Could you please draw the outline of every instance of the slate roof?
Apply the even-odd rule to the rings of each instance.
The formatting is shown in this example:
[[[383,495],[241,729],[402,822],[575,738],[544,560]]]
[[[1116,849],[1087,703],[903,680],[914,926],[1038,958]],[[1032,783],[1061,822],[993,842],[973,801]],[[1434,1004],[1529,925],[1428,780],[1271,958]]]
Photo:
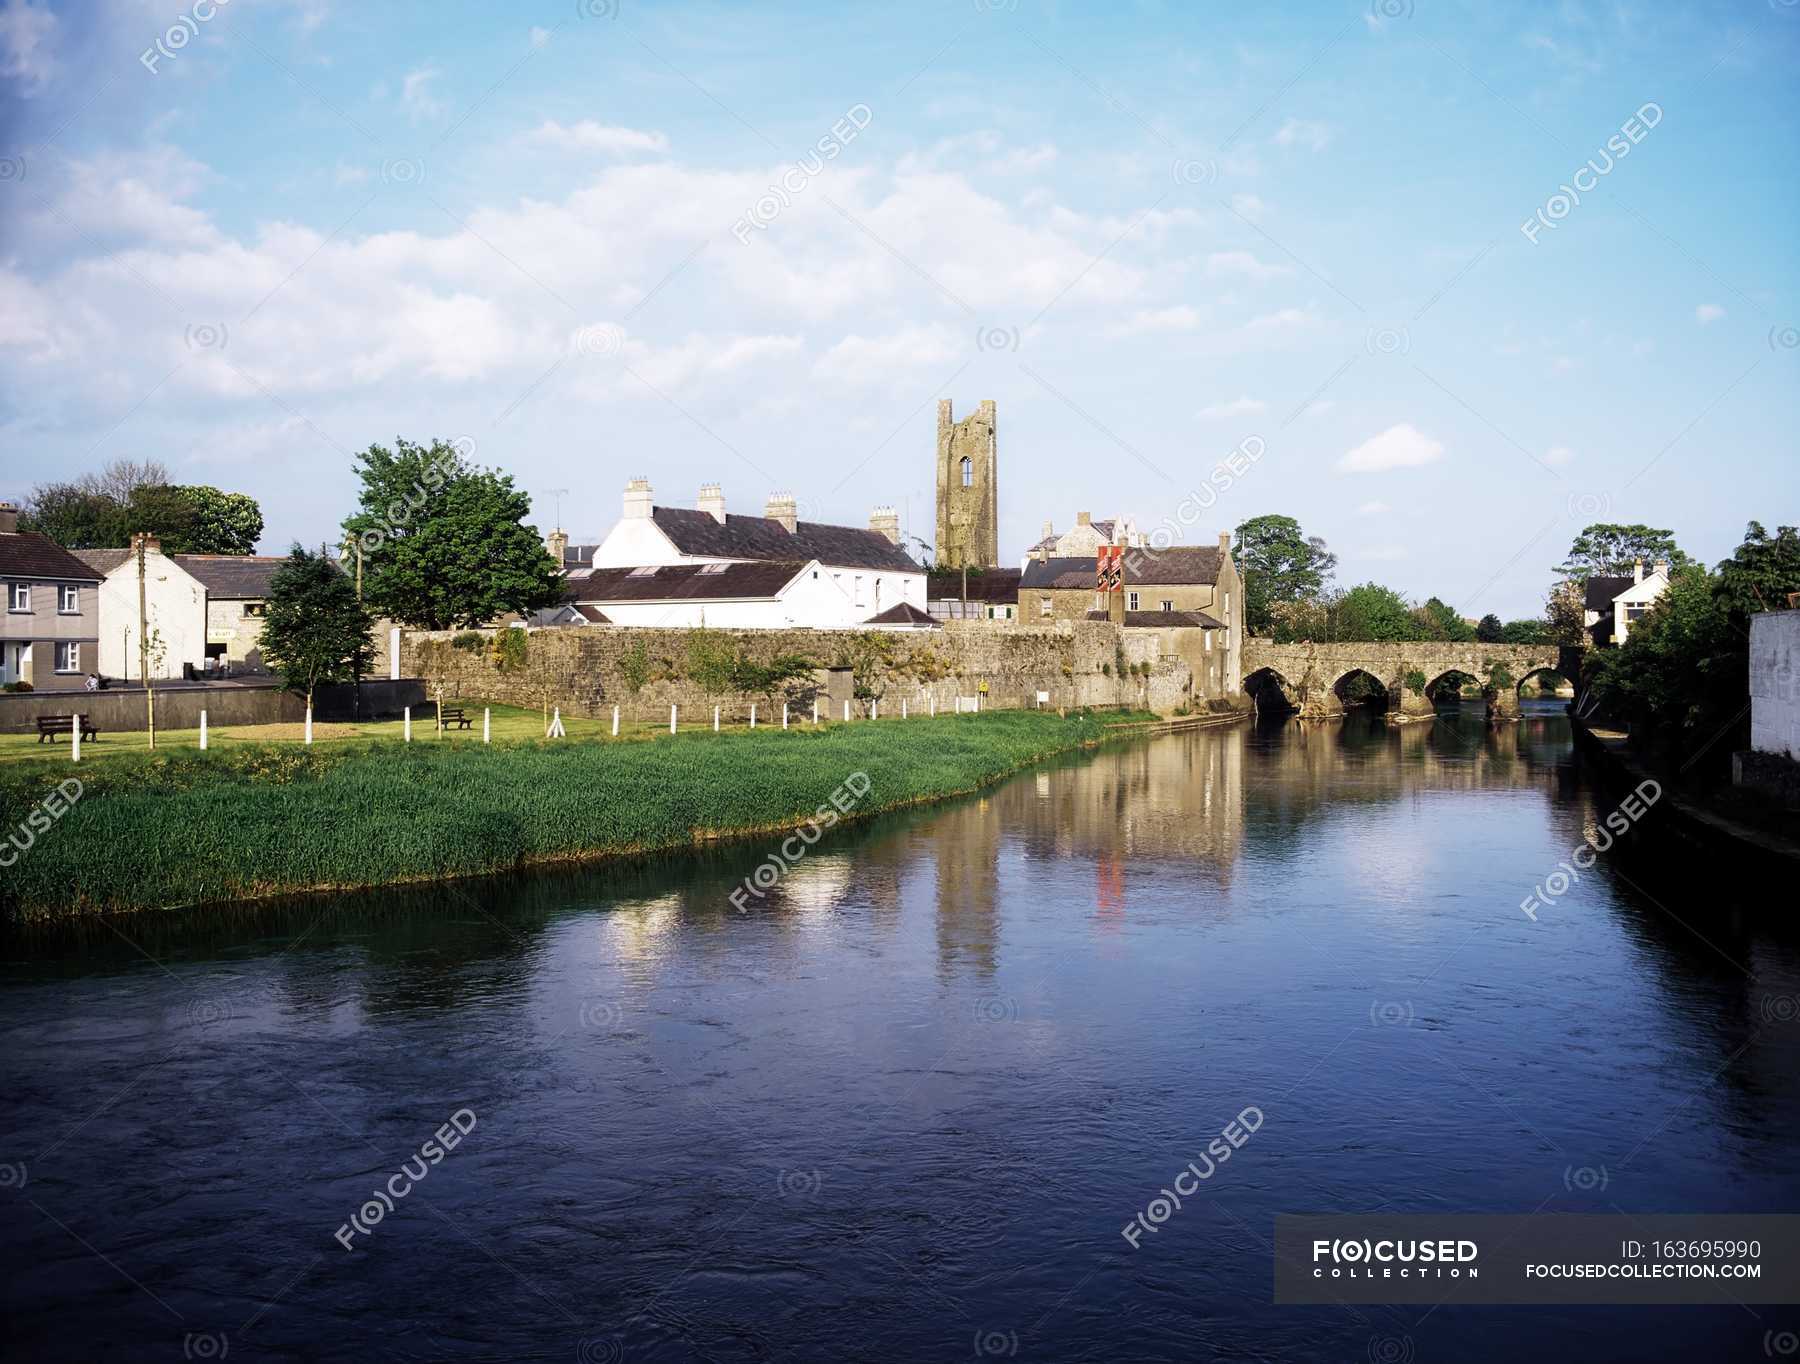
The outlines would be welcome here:
[[[907,602],[903,602],[867,619],[864,623],[872,625],[922,625],[942,629],[942,622]]]
[[[1224,624],[1203,611],[1126,611],[1124,625],[1135,627],[1190,627],[1208,629],[1225,629]],[[1105,621],[1110,618],[1108,612],[1095,611],[1087,613],[1087,619],[1095,621]]]
[[[652,574],[624,567],[596,569],[573,585],[582,602],[653,602],[679,600],[772,599],[808,565],[799,561],[757,561],[709,565],[686,564],[658,566]]]
[[[1157,551],[1146,549],[1124,549],[1122,556],[1125,584],[1146,587],[1181,585],[1216,585],[1221,565],[1220,550],[1213,547],[1180,547]],[[1096,559],[1091,556],[1053,558],[1027,563],[1019,586],[1025,589],[1093,589],[1096,581]]]
[[[1610,613],[1613,601],[1620,593],[1633,585],[1633,578],[1626,576],[1592,576],[1586,580],[1584,595],[1584,609]]]
[[[74,555],[103,578],[132,555],[129,549],[84,549],[72,551]]]
[[[213,555],[176,554],[171,559],[205,587],[210,599],[261,599],[269,596],[269,584],[276,571],[289,560],[285,556]]]
[[[789,562],[802,562],[815,559],[826,565],[919,573],[922,567],[881,532],[799,520],[790,534],[780,522],[764,517],[728,513],[723,524],[703,510],[654,507],[653,521],[681,553],[692,556]]]
[[[576,603],[565,602],[561,605],[540,609],[526,618],[526,624],[536,627],[580,626],[611,623],[605,615],[596,608]]]
[[[33,532],[0,532],[0,577],[13,578],[57,579],[93,582],[104,576],[95,572],[89,565],[46,535]]]
[[[1096,584],[1096,559],[1092,556],[1079,557],[1062,557],[1030,562],[1025,566],[1019,584],[1020,589],[1094,589]]]
[[[1021,571],[1016,569],[986,568],[977,573],[971,569],[967,581],[967,598],[970,602],[1015,603],[1021,581]],[[963,580],[960,570],[932,570],[927,579],[927,597],[931,600],[962,600]]]

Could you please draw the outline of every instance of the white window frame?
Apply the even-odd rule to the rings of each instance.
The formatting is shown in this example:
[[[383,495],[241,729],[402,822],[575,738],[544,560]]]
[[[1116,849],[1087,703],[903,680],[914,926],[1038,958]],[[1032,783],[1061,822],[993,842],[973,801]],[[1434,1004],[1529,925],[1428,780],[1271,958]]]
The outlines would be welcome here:
[[[55,672],[59,674],[71,674],[80,672],[80,646],[78,641],[56,641]],[[69,661],[65,667],[64,650],[69,651]]]
[[[1132,591],[1127,593],[1127,609],[1134,612],[1139,610],[1139,592]]]
[[[9,609],[13,612],[28,612],[32,611],[30,596],[30,584],[26,582],[16,582],[12,583],[9,598]]]
[[[1209,629],[1204,631],[1204,647],[1206,652],[1211,652],[1213,647],[1213,631]]]
[[[59,594],[59,614],[76,615],[80,613],[79,594],[79,586],[71,584],[65,584],[60,587]]]
[[[1174,604],[1172,599],[1161,599],[1161,610],[1166,613],[1174,611]]]
[[[1040,597],[1040,618],[1050,618],[1053,614],[1053,603],[1052,598],[1046,595]]]

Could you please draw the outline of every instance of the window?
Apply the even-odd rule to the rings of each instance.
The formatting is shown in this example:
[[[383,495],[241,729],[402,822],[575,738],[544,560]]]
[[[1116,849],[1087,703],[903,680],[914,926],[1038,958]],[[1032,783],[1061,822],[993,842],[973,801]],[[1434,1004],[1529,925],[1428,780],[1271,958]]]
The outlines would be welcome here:
[[[962,459],[960,467],[962,487],[972,487],[973,477],[973,471],[972,460],[966,456]]]
[[[1127,609],[1131,611],[1137,611],[1139,608],[1139,594],[1135,591],[1128,593]]]
[[[1172,599],[1163,599],[1161,602],[1161,610],[1166,613],[1173,611],[1174,607]]]
[[[79,588],[74,585],[63,585],[60,589],[59,612],[63,614],[79,614]]]
[[[725,563],[709,563],[701,566],[698,571],[700,575],[712,575],[723,574],[729,565]]]
[[[245,603],[242,613],[245,618],[266,618],[267,603],[260,601]]]
[[[1230,621],[1231,603],[1231,597],[1229,591],[1223,594],[1224,623],[1229,625]]]
[[[1640,618],[1648,608],[1641,605],[1627,605],[1625,608],[1625,614],[1627,621],[1634,621]]]
[[[657,566],[643,566],[632,568],[627,576],[632,578],[654,576],[657,571]]]
[[[80,671],[80,646],[78,642],[68,641],[59,641],[56,646],[55,669],[58,673],[73,673]]]
[[[11,610],[18,612],[27,612],[31,611],[30,592],[30,584],[21,582],[14,582],[11,588]]]
[[[1204,649],[1208,652],[1212,651],[1212,633],[1211,629],[1204,631]]]
[[[881,610],[882,595],[881,580],[877,577],[874,581],[874,606],[877,612]]]
[[[863,575],[854,575],[854,603],[857,607],[861,607],[865,604],[863,579]]]
[[[1047,619],[1053,615],[1053,603],[1052,598],[1045,596],[1040,598],[1040,616]]]

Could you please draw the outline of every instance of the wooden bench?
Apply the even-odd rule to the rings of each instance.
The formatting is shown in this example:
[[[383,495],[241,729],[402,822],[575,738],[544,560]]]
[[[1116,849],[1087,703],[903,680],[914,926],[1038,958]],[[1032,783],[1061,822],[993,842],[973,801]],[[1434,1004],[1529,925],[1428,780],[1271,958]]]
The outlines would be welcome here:
[[[71,734],[78,719],[82,735],[85,738],[97,738],[98,732],[86,715],[54,714],[37,717],[36,723],[40,744],[56,736]]]
[[[462,707],[439,708],[439,721],[443,728],[458,727],[464,729],[472,728],[472,722]]]

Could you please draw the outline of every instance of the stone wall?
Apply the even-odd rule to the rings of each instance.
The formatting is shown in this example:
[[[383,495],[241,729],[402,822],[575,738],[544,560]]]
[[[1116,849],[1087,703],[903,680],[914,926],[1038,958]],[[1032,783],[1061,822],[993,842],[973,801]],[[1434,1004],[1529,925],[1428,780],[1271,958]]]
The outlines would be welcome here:
[[[672,703],[699,717],[719,704],[726,719],[742,720],[754,700],[764,715],[778,714],[783,698],[807,715],[815,695],[825,699],[830,667],[850,667],[858,694],[852,714],[865,715],[873,703],[885,714],[898,714],[903,700],[911,711],[954,711],[958,696],[981,696],[985,708],[1030,708],[1045,691],[1052,706],[1135,706],[1167,714],[1193,701],[1193,677],[1183,659],[1159,654],[1155,631],[1126,631],[1105,622],[1061,622],[1043,626],[953,620],[940,629],[914,632],[775,630],[672,630],[610,627],[576,627],[530,631],[523,666],[503,671],[486,648],[461,650],[451,643],[457,632],[405,633],[401,650],[402,672],[421,679],[430,695],[441,685],[446,698],[483,699],[524,706],[557,705],[569,713],[600,717],[618,705],[626,717],[665,721]],[[818,669],[766,695],[710,693],[690,676],[695,637],[702,647],[727,647],[746,661],[765,665],[781,655],[801,655]]]
[[[1750,616],[1750,649],[1751,749],[1764,754],[1800,759],[1800,610],[1759,612]]]

